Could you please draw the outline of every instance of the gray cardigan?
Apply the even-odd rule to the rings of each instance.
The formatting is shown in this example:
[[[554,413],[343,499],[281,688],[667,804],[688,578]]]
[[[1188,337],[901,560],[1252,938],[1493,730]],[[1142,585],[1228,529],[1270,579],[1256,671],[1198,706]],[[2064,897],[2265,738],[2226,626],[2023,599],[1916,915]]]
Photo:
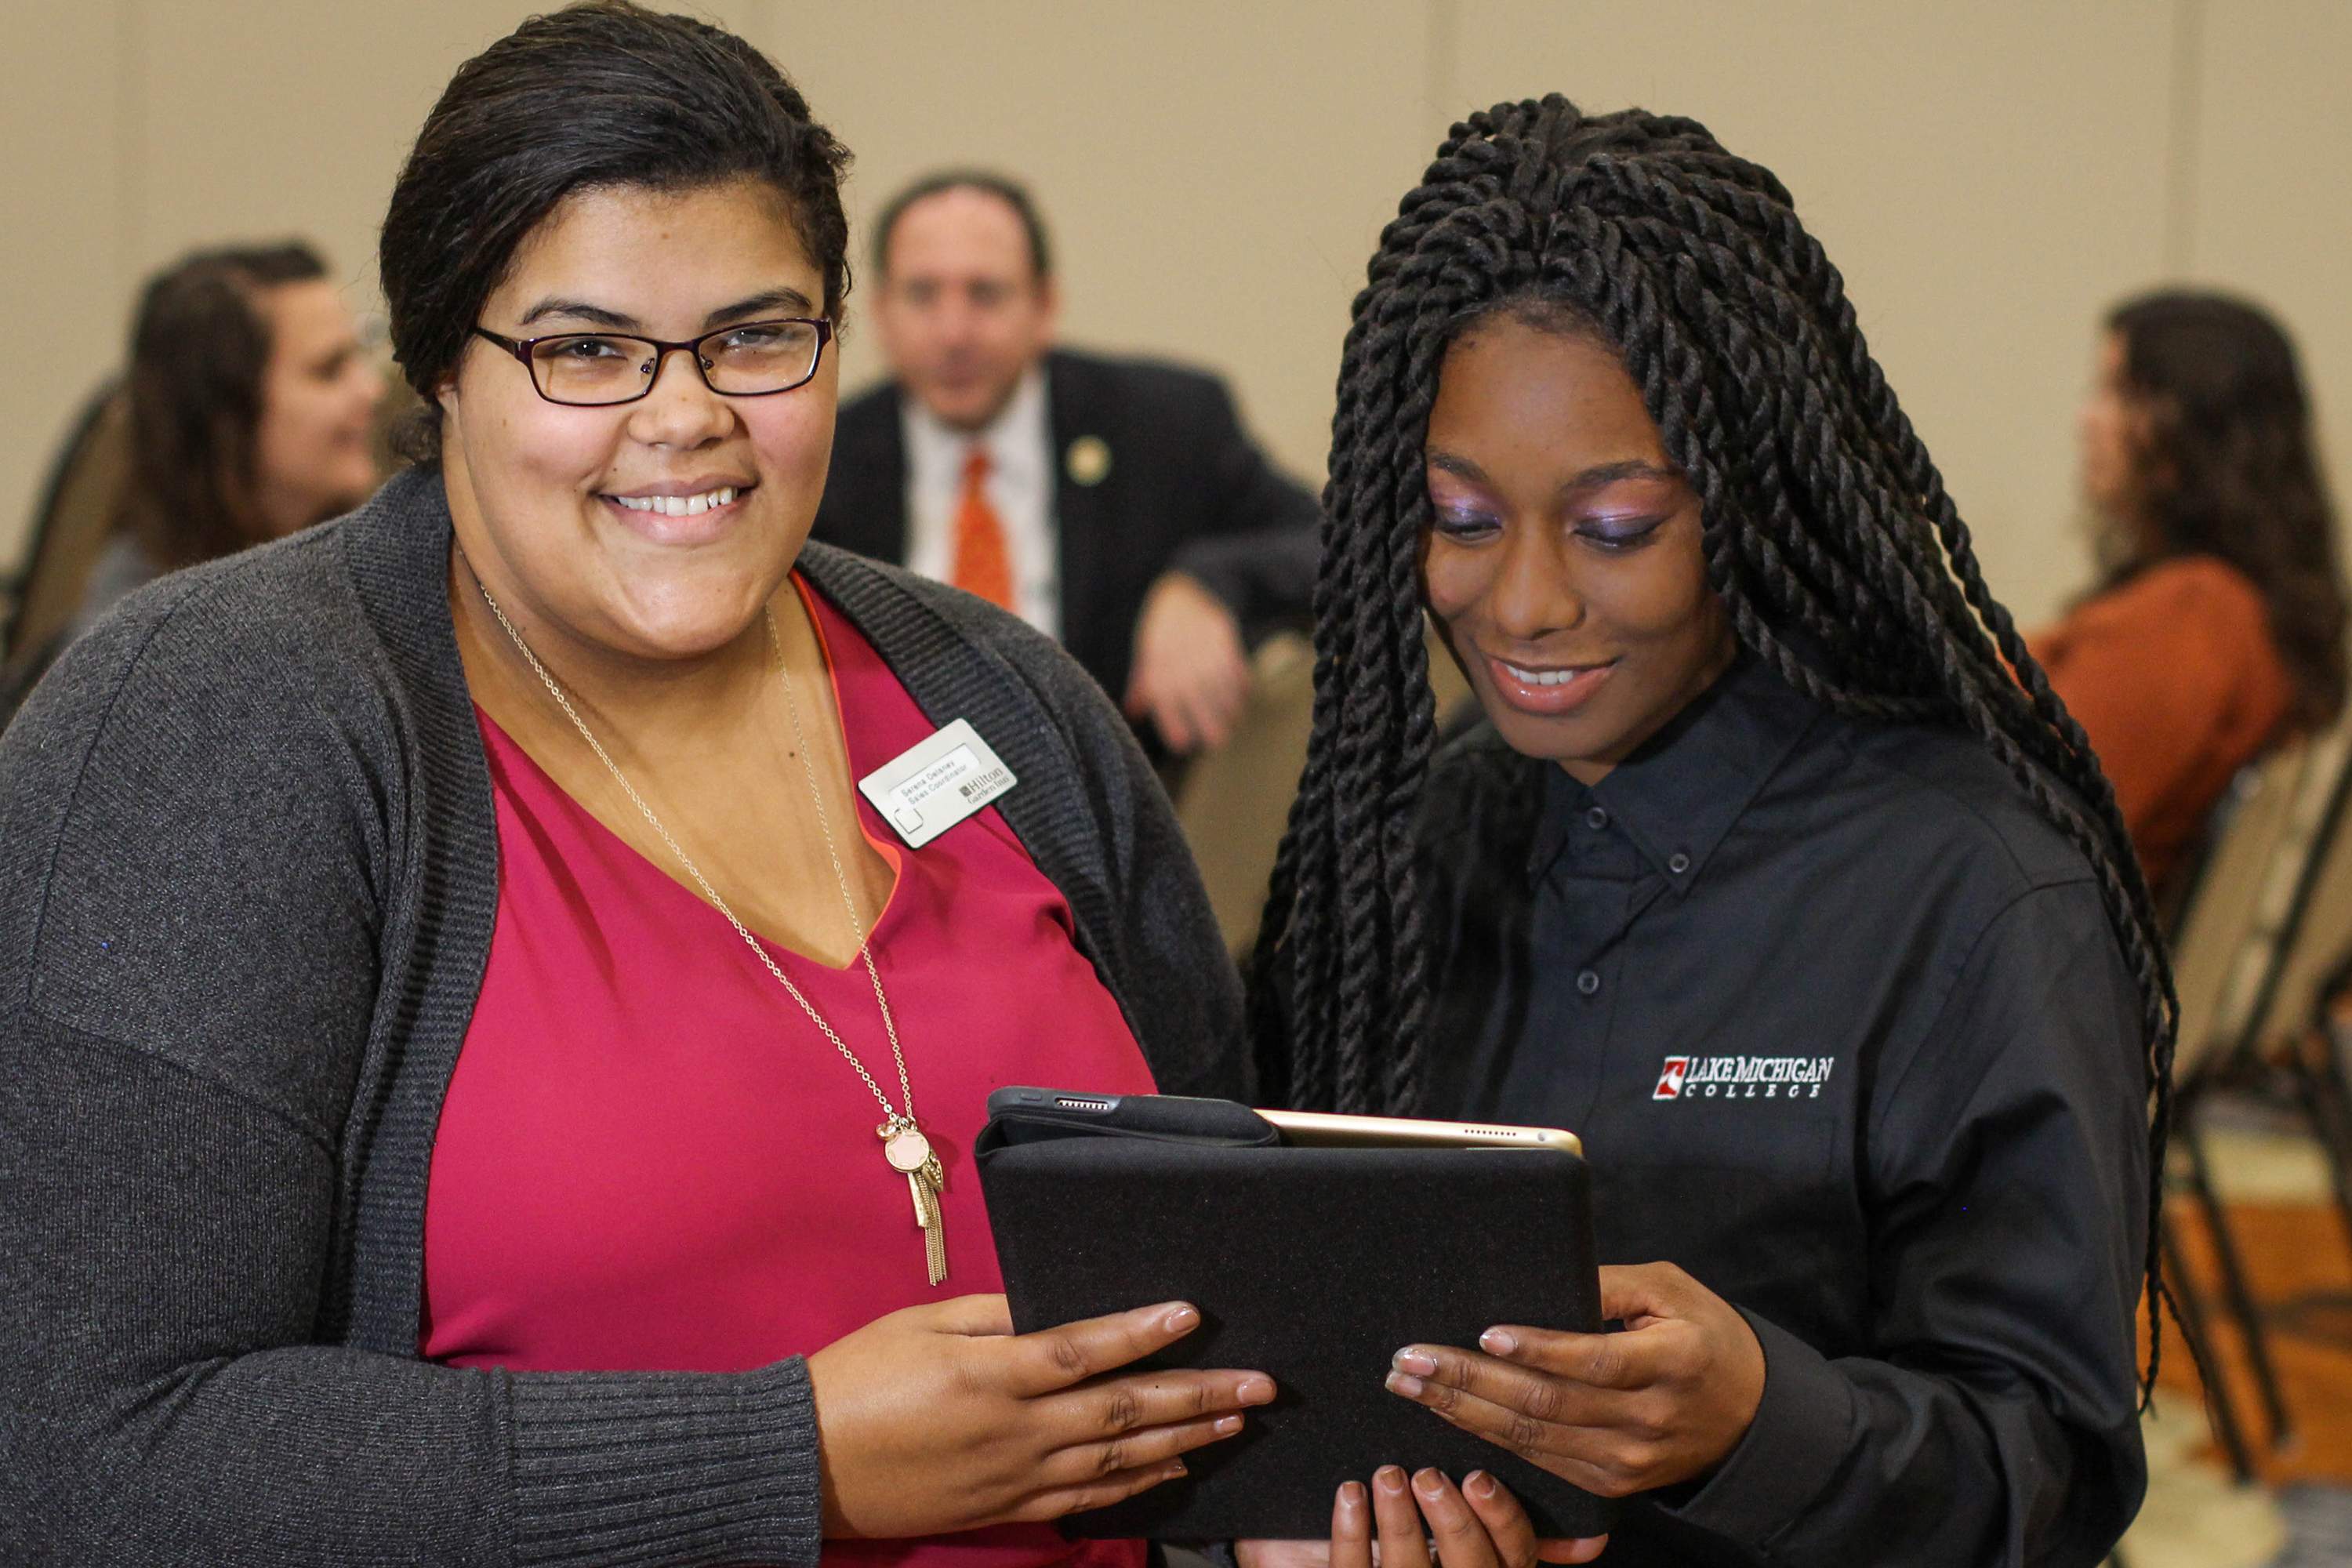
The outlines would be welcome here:
[[[346,519],[137,593],[61,659],[0,742],[0,1561],[280,1564],[814,1562],[819,1547],[819,1456],[809,1381],[799,1359],[745,1373],[509,1373],[443,1368],[417,1359],[425,1191],[438,1112],[484,971],[498,892],[492,794],[445,601],[449,518],[437,476],[405,474]],[[1243,1078],[1238,984],[1166,803],[1126,727],[1078,668],[1047,640],[980,602],[814,543],[801,567],[869,638],[932,721],[969,718],[1020,778],[1001,811],[1073,910],[1079,939],[1170,1092],[1239,1093]]]

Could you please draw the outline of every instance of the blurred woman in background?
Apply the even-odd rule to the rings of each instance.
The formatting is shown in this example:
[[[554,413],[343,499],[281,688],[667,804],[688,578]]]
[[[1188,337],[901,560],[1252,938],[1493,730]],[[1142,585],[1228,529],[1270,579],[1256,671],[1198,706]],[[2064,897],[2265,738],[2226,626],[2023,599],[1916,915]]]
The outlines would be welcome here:
[[[140,295],[121,398],[128,403],[127,449],[97,454],[78,437],[63,461],[70,470],[89,463],[101,490],[113,486],[111,532],[79,584],[59,585],[59,615],[16,636],[16,647],[0,676],[0,724],[5,724],[58,655],[128,593],[166,572],[211,561],[299,531],[358,506],[382,478],[373,438],[385,380],[361,343],[357,324],[315,250],[298,240],[271,245],[226,247],[193,252],[152,277]]]
[[[198,563],[306,528],[358,505],[381,478],[370,437],[385,382],[361,345],[357,325],[316,251],[298,240],[273,245],[228,247],[192,253],[152,278],[142,294],[131,337],[127,382],[132,436],[132,471],[121,502],[117,537],[91,576],[76,631],[131,589],[163,572]]]
[[[2128,300],[2109,314],[2095,384],[2080,416],[2083,487],[2100,521],[2101,584],[2063,619],[2032,640],[2053,686],[2086,731],[2113,784],[2150,882],[2162,890],[2233,773],[2285,734],[2324,727],[2341,710],[2346,692],[2346,595],[2334,542],[2335,512],[2315,455],[2308,403],[2292,342],[2273,317],[2251,304],[2219,294],[2166,289]]]

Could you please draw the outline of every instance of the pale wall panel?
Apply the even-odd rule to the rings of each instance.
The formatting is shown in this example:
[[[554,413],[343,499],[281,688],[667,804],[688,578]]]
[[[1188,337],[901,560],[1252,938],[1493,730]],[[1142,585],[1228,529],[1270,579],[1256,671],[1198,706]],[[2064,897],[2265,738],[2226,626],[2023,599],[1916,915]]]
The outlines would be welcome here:
[[[123,36],[117,5],[70,0],[17,0],[0,10],[0,59],[5,59],[5,89],[0,96],[0,266],[9,321],[21,340],[0,383],[0,565],[13,564],[20,535],[70,417],[117,359],[127,264],[118,237],[124,194],[120,154]]]
[[[118,363],[136,287],[146,273],[194,246],[296,235],[320,245],[355,310],[379,310],[373,247],[392,184],[419,126],[457,65],[546,5],[526,0],[405,0],[395,5],[255,0],[222,6],[142,0],[82,5],[65,0],[17,0],[0,10],[8,91],[0,95],[9,156],[0,161],[7,212],[39,215],[40,245],[9,247],[8,284],[56,373],[10,385],[0,439],[0,561],[13,561],[48,454],[86,388]],[[719,19],[747,12],[758,0],[697,8]]]
[[[1653,0],[1633,26],[1623,9],[1544,0],[1462,0],[1454,58],[1459,110],[1559,89],[1592,110],[1634,105],[1700,118],[1732,150],[1774,169],[1843,272],[1873,346],[1976,532],[1994,590],[2029,621],[2054,611],[2088,569],[2076,519],[2073,424],[2098,313],[2115,295],[2156,273],[2161,247],[2171,6],[2132,0],[1996,0],[1975,5],[1888,5],[1871,1],[1755,5],[1725,0]]]
[[[2192,279],[2248,292],[2277,312],[2297,341],[2313,391],[2340,516],[2352,490],[2352,210],[2347,210],[2352,174],[2352,9],[2336,0],[2206,0],[2195,182],[2196,213],[2187,268]]]
[[[301,233],[325,244],[339,275],[352,282],[354,305],[375,305],[374,244],[392,184],[422,122],[457,67],[531,15],[555,8],[548,0],[404,0],[398,5],[318,4],[316,0],[240,0],[236,5],[191,5],[173,0],[133,0],[144,13],[142,181],[147,194],[134,243],[141,267],[159,264],[189,246],[220,237]],[[735,5],[682,5],[677,7],[720,19],[757,4],[743,0]]]
[[[318,5],[305,0],[242,0],[234,6],[188,5],[167,0],[140,0],[144,20],[142,140],[138,151],[145,195],[131,240],[139,268],[157,267],[194,245],[222,239],[299,235],[321,245],[358,309],[375,301],[373,243],[394,178],[422,121],[457,66],[538,6],[509,0],[405,0],[399,5]]]
[[[866,256],[865,221],[902,183],[940,163],[996,165],[1030,182],[1054,231],[1066,299],[1065,337],[1076,343],[1177,354],[1220,368],[1231,378],[1252,426],[1297,474],[1319,483],[1345,314],[1383,218],[1426,159],[1425,9],[1419,0],[1315,0],[1272,5],[1227,0],[1095,7],[1037,4],[1019,10],[926,0],[890,8],[887,27],[868,9],[767,5],[761,37],[858,158],[849,196],[860,261]],[[851,386],[880,374],[871,334],[852,330],[844,363]]]
[[[2074,519],[2072,417],[2098,313],[2117,295],[2160,277],[2175,5],[2109,0],[1946,7],[1659,0],[1640,12],[1548,0],[1306,0],[1297,5],[955,6],[930,0],[878,12],[736,0],[715,8],[777,54],[859,156],[850,205],[861,220],[898,182],[940,161],[997,163],[1034,181],[1060,239],[1072,340],[1186,354],[1225,369],[1272,447],[1303,475],[1319,474],[1340,331],[1373,238],[1450,118],[1501,97],[1562,88],[1596,108],[1636,101],[1695,113],[1783,175],[1844,270],[1876,347],[1981,534],[1997,588],[2029,616],[2051,610],[2084,571]],[[19,0],[0,9],[0,54],[9,60],[0,194],[38,243],[11,245],[0,265],[44,371],[9,385],[0,441],[0,555],[12,550],[45,461],[74,405],[115,357],[140,273],[194,243],[298,231],[323,244],[361,306],[373,304],[372,245],[390,182],[420,120],[457,64],[532,8],[530,0],[419,0],[401,5]],[[2336,454],[2352,450],[2352,335],[2340,200],[2352,161],[2341,83],[2352,73],[2352,13],[2332,0],[2204,0],[2192,267],[2273,299],[2304,338]],[[872,342],[853,332],[846,357],[853,382],[876,373]]]

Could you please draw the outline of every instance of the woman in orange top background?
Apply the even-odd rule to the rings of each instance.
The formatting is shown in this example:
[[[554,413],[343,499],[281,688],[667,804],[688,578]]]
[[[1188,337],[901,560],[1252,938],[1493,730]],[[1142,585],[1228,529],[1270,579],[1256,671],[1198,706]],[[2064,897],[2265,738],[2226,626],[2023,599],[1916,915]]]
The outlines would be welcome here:
[[[2084,727],[2113,784],[2150,882],[2162,892],[2234,773],[2279,739],[2331,722],[2346,700],[2346,595],[2336,548],[2334,510],[2316,458],[2306,395],[2293,345],[2276,321],[2252,304],[2217,294],[2167,289],[2129,300],[2108,315],[2096,378],[2080,417],[2083,489],[2098,516],[2102,582],[2061,621],[2031,640],[2064,704]]]

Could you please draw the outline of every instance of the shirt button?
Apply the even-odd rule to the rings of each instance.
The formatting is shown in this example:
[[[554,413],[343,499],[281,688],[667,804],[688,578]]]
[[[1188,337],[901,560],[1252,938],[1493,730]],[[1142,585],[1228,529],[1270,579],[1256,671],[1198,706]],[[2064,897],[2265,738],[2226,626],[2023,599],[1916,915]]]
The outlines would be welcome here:
[[[1601,977],[1595,970],[1586,969],[1578,975],[1576,984],[1580,993],[1588,997],[1594,995],[1601,987]]]
[[[1594,805],[1586,812],[1584,819],[1589,828],[1598,831],[1607,827],[1610,818],[1606,809],[1599,805]]]
[[[1678,876],[1687,871],[1692,864],[1691,858],[1686,853],[1675,852],[1669,858],[1668,866],[1670,872]]]

